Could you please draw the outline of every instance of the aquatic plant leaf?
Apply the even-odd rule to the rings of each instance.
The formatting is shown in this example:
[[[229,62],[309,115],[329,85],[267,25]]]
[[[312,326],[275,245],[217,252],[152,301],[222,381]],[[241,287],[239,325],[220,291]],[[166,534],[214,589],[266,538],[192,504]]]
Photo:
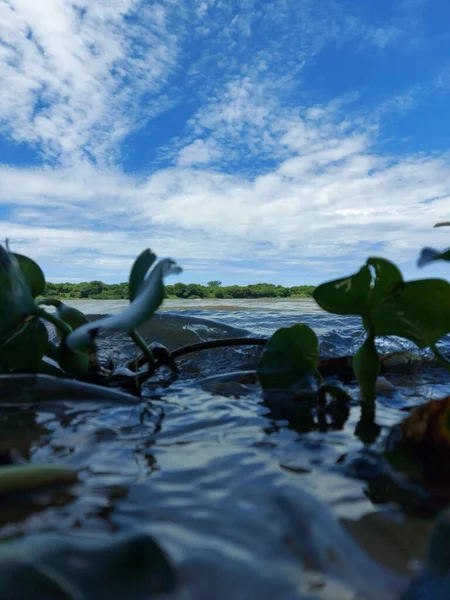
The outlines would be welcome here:
[[[371,401],[375,399],[375,389],[376,381],[381,369],[381,365],[373,338],[367,338],[354,355],[352,366],[357,380],[360,387],[363,400]]]
[[[15,256],[9,252],[0,244],[0,344],[4,342],[17,328],[21,326],[27,316],[34,314],[39,310],[35,303],[26,279],[20,267],[19,262]]]
[[[0,346],[0,367],[7,370],[26,371],[36,372],[47,349],[48,341],[48,332],[44,324],[36,317],[28,317],[22,326],[17,329],[12,336],[10,336],[6,342]]]
[[[422,249],[421,254],[417,262],[417,267],[422,267],[432,262],[439,260],[450,261],[450,248],[442,252],[433,249],[428,247]]]
[[[7,493],[27,491],[31,491],[36,489],[53,485],[66,484],[74,483],[77,479],[78,475],[76,470],[67,467],[52,465],[10,465],[0,467],[0,496]]]
[[[149,270],[156,260],[156,256],[150,249],[146,249],[137,257],[132,267],[129,278],[129,297],[130,301],[134,300],[138,294],[147,274]]]
[[[329,312],[342,315],[365,315],[367,311],[371,278],[371,272],[366,264],[357,273],[352,276],[335,280],[320,285],[313,291],[313,297],[320,307]]]
[[[129,333],[136,329],[150,318],[163,301],[164,296],[163,277],[172,274],[182,272],[172,259],[164,259],[156,264],[145,281],[137,297],[132,301],[128,307],[121,312],[82,326],[68,335],[66,339],[68,346],[74,350],[88,348],[100,330]]]
[[[74,350],[67,346],[66,339],[64,339],[60,344],[58,348],[57,362],[62,370],[76,377],[82,378],[93,377],[98,369],[99,365],[96,355],[88,350]]]
[[[60,401],[62,400],[91,401],[116,402],[122,405],[133,404],[141,401],[136,397],[118,390],[74,379],[55,377],[44,374],[26,374],[0,374],[0,400],[10,402],[31,402],[35,403]]]
[[[43,294],[46,284],[44,275],[38,264],[30,258],[20,254],[13,253],[14,257],[18,260],[20,268],[28,284],[31,293],[34,299],[39,295]]]
[[[68,306],[62,302],[60,302],[55,312],[55,316],[61,319],[70,325],[73,331],[74,330],[88,323],[88,319],[84,313],[73,307]],[[59,329],[56,329],[57,334],[60,339],[62,339],[63,335]]]
[[[402,274],[395,264],[383,258],[375,257],[370,257],[362,268],[355,274],[349,277],[336,280],[319,285],[313,292],[313,296],[317,303],[326,311],[343,315],[359,315],[363,317],[367,317],[372,306],[385,301],[400,293],[403,283]]]
[[[259,380],[263,388],[292,389],[303,386],[305,379],[316,373],[319,359],[318,339],[314,331],[304,324],[298,324],[291,327],[281,328],[276,331],[268,341],[257,369]]]
[[[408,339],[415,343],[420,349],[431,345],[450,332],[450,283],[440,279],[425,279],[405,283],[399,296],[386,303],[375,306],[371,312],[371,319],[377,336],[394,335]]]
[[[377,304],[386,302],[400,294],[403,288],[404,282],[401,272],[395,264],[383,258],[375,257],[371,257],[366,262],[367,266],[372,267],[375,271],[373,283],[369,293],[369,303],[371,308]]]

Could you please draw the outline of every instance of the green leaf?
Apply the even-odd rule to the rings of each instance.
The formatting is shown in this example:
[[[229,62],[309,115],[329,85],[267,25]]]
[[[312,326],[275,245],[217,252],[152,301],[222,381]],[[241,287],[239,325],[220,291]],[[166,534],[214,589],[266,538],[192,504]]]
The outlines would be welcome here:
[[[381,365],[373,338],[367,338],[354,355],[352,366],[356,377],[360,387],[363,400],[373,401],[376,395],[375,386],[377,378],[380,372]]]
[[[357,273],[349,277],[344,278],[328,282],[318,286],[313,293],[313,297],[320,307],[329,312],[342,315],[365,315],[368,307],[369,294],[371,279],[371,272],[367,265],[361,268]]]
[[[318,340],[314,331],[304,324],[298,324],[291,327],[278,329],[269,340],[266,346],[257,369],[259,380],[263,388],[292,389],[297,389],[303,386],[306,378],[316,374],[319,358]]]
[[[19,262],[15,256],[9,252],[0,244],[0,344],[6,341],[15,331],[19,327],[24,323],[25,318],[37,312],[38,308],[34,301],[26,279],[20,267]]]
[[[55,316],[69,324],[72,329],[73,330],[77,329],[82,326],[89,322],[85,314],[73,307],[68,306],[61,301],[55,312]],[[57,329],[57,334],[60,339],[62,339],[63,335],[61,331]]]
[[[164,296],[163,277],[167,275],[182,272],[172,259],[163,259],[154,267],[145,281],[138,295],[124,311],[82,326],[68,335],[67,340],[68,346],[73,349],[79,349],[88,348],[100,330],[129,333],[136,329],[150,318],[163,301]]]
[[[375,271],[373,283],[369,295],[369,303],[371,308],[381,303],[386,302],[400,294],[403,288],[404,283],[402,275],[400,271],[395,264],[385,259],[377,257],[371,257],[366,261],[367,266],[372,267]]]
[[[138,294],[140,289],[149,270],[156,260],[156,256],[150,249],[146,249],[137,257],[132,267],[129,278],[129,297],[130,301],[134,300]]]
[[[99,364],[95,354],[87,350],[83,351],[74,350],[67,346],[67,340],[65,339],[59,344],[58,351],[57,362],[62,370],[76,377],[83,379],[93,377],[98,370]]]
[[[450,248],[442,252],[433,249],[428,247],[422,249],[421,254],[417,262],[417,267],[423,267],[431,262],[439,260],[450,261]]]
[[[31,293],[34,298],[44,293],[46,283],[44,275],[41,269],[37,263],[31,259],[21,254],[13,253],[19,264],[21,270],[28,284]]]
[[[89,321],[85,314],[73,307],[68,306],[61,301],[49,298],[40,300],[39,305],[54,306],[56,309],[54,313],[54,316],[68,324],[72,330],[74,330],[88,323]],[[56,326],[56,332],[60,340],[64,337],[64,333]]]
[[[349,277],[332,281],[318,286],[313,293],[314,298],[321,308],[331,313],[345,315],[359,315],[366,318],[370,313],[370,309],[379,303],[384,302],[400,293],[403,285],[403,277],[398,268],[391,262],[385,259],[377,257],[370,257],[362,268],[355,274]]]
[[[74,483],[77,479],[77,471],[71,468],[52,465],[14,465],[0,467],[0,495],[13,492],[32,491],[32,490],[53,485]]]
[[[433,344],[450,332],[450,283],[440,279],[425,279],[405,283],[401,294],[387,303],[374,307],[371,313],[371,319],[377,336],[394,335],[408,339],[417,344],[421,349]]]
[[[7,341],[0,346],[0,367],[9,370],[31,371],[34,372],[38,371],[42,359],[48,347],[48,333],[44,324],[36,317],[32,317],[27,319],[21,327],[15,331],[13,336],[9,337]]]

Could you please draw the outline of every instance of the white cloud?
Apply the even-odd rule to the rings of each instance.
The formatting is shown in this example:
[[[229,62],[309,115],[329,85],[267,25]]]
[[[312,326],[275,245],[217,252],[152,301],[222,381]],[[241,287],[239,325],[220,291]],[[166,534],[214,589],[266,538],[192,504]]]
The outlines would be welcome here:
[[[222,152],[217,148],[216,144],[212,141],[207,142],[201,139],[197,139],[189,145],[182,148],[178,155],[177,165],[182,166],[186,166],[206,163],[210,163],[218,159],[222,156]]]
[[[135,0],[119,0],[115,2],[76,0],[46,0],[38,3],[26,0],[0,0],[0,123],[2,130],[16,141],[39,144],[47,156],[73,162],[76,157],[87,155],[103,163],[113,158],[119,143],[134,125],[143,93],[154,99],[146,108],[146,119],[164,108],[167,103],[164,98],[156,98],[176,62],[177,44],[175,36],[167,30],[164,6],[155,4],[151,8]],[[134,24],[132,18],[138,11],[139,21]]]
[[[430,230],[435,221],[447,219],[450,193],[450,160],[444,156],[381,156],[375,149],[378,130],[363,117],[352,118],[352,103],[359,95],[354,92],[323,105],[305,99],[302,70],[328,43],[372,45],[382,51],[405,36],[406,28],[389,22],[370,24],[347,14],[341,2],[314,0],[215,2],[211,0],[172,1],[108,0],[0,0],[0,133],[18,142],[35,144],[43,156],[43,167],[25,168],[0,165],[0,201],[7,212],[0,222],[0,237],[11,237],[13,248],[42,260],[51,271],[69,263],[77,270],[105,272],[123,279],[135,255],[149,245],[160,255],[171,255],[200,272],[215,267],[244,276],[253,272],[268,276],[282,269],[306,269],[319,275],[360,261],[377,243],[382,245],[380,252],[402,262],[413,261],[420,246],[444,239],[444,233]],[[120,166],[121,142],[133,129],[151,120],[171,103],[183,98],[195,108],[183,131],[163,149],[171,160],[149,174],[126,174]],[[413,89],[379,108],[376,118],[394,107],[401,109],[414,101]],[[186,77],[186,88],[165,87],[176,72]]]
[[[334,107],[301,112],[302,117],[283,111],[270,115],[271,131],[284,131],[278,139],[288,154],[260,175],[230,174],[211,167],[207,161],[193,166],[192,158],[199,150],[226,143],[226,137],[215,137],[215,129],[211,128],[211,136],[182,150],[176,166],[160,169],[146,178],[123,175],[119,172],[80,165],[71,169],[58,168],[32,171],[0,168],[0,182],[7,181],[13,220],[0,222],[0,237],[11,237],[13,247],[55,266],[60,261],[85,269],[99,269],[124,278],[134,257],[148,245],[160,255],[170,255],[201,272],[220,261],[222,272],[226,271],[225,263],[238,275],[244,277],[249,263],[262,274],[289,269],[308,269],[316,273],[316,279],[338,268],[347,273],[349,265],[357,266],[369,253],[387,256],[402,264],[414,261],[422,245],[445,245],[445,233],[431,229],[435,222],[447,219],[450,200],[450,161],[447,157],[427,156],[381,156],[373,150],[377,131],[347,122],[343,127]],[[43,199],[48,198],[56,205],[49,210]],[[241,103],[241,118],[249,107]],[[214,102],[211,119],[215,118],[217,107]]]

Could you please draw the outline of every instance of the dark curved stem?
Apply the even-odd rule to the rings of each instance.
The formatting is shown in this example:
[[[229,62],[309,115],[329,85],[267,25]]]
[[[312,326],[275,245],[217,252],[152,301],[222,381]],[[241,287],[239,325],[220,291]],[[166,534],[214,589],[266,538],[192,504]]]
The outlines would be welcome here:
[[[60,300],[53,299],[49,298],[44,298],[40,300],[36,303],[40,306],[43,305],[52,306],[58,308],[59,308],[62,303]]]
[[[171,352],[171,357],[174,359],[178,358],[186,354],[213,348],[233,346],[264,346],[267,344],[267,340],[263,338],[224,338],[226,339],[213,340],[202,342],[181,347]]]
[[[47,312],[43,309],[39,307],[37,313],[42,319],[47,321],[51,323],[62,332],[64,336],[68,335],[72,332],[72,328],[64,321],[58,318],[52,313]]]
[[[143,354],[144,362],[148,363],[150,371],[154,373],[155,366],[155,362],[154,357],[151,350],[147,345],[145,341],[141,335],[137,331],[133,330],[132,332],[129,332],[129,336],[138,347],[139,347]]]

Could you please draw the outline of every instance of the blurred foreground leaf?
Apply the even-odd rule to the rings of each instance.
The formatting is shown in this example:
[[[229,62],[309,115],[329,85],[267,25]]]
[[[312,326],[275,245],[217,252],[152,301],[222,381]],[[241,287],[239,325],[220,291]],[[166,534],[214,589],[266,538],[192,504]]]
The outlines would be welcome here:
[[[318,340],[316,334],[307,326],[303,324],[298,324],[291,327],[278,329],[269,340],[266,346],[257,369],[259,380],[263,388],[290,389],[294,390],[302,387],[306,379],[316,373],[319,360]]]
[[[401,294],[387,303],[374,307],[371,316],[376,335],[382,336],[395,335],[408,339],[415,343],[420,349],[431,345],[450,332],[450,283],[440,279],[425,279],[405,283]]]
[[[422,249],[421,254],[418,260],[417,265],[418,267],[422,267],[432,262],[440,260],[446,261],[450,261],[450,248],[442,252],[433,249],[428,247]]]
[[[44,275],[38,264],[30,258],[20,254],[14,253],[13,255],[17,260],[21,270],[26,280],[31,293],[34,298],[44,293],[46,283]]]
[[[36,317],[32,317],[25,320],[24,324],[19,329],[18,328],[5,344],[0,345],[0,366],[5,369],[9,370],[35,372],[39,370],[39,366],[48,346],[48,333],[44,324]]]
[[[181,272],[181,270],[172,259],[164,259],[156,264],[143,284],[139,293],[126,309],[121,312],[82,326],[68,335],[67,340],[67,345],[74,350],[86,349],[90,347],[97,334],[100,330],[130,333],[149,319],[160,305],[164,297],[163,277]]]
[[[31,315],[36,314],[38,308],[35,303],[25,276],[22,271],[18,260],[13,254],[9,252],[0,244],[0,344],[5,343],[10,336],[15,334],[17,330],[21,328],[26,318]]]
[[[52,465],[13,465],[0,467],[0,495],[13,492],[20,492],[29,491],[53,485],[74,483],[77,479],[77,471],[71,468]]]

